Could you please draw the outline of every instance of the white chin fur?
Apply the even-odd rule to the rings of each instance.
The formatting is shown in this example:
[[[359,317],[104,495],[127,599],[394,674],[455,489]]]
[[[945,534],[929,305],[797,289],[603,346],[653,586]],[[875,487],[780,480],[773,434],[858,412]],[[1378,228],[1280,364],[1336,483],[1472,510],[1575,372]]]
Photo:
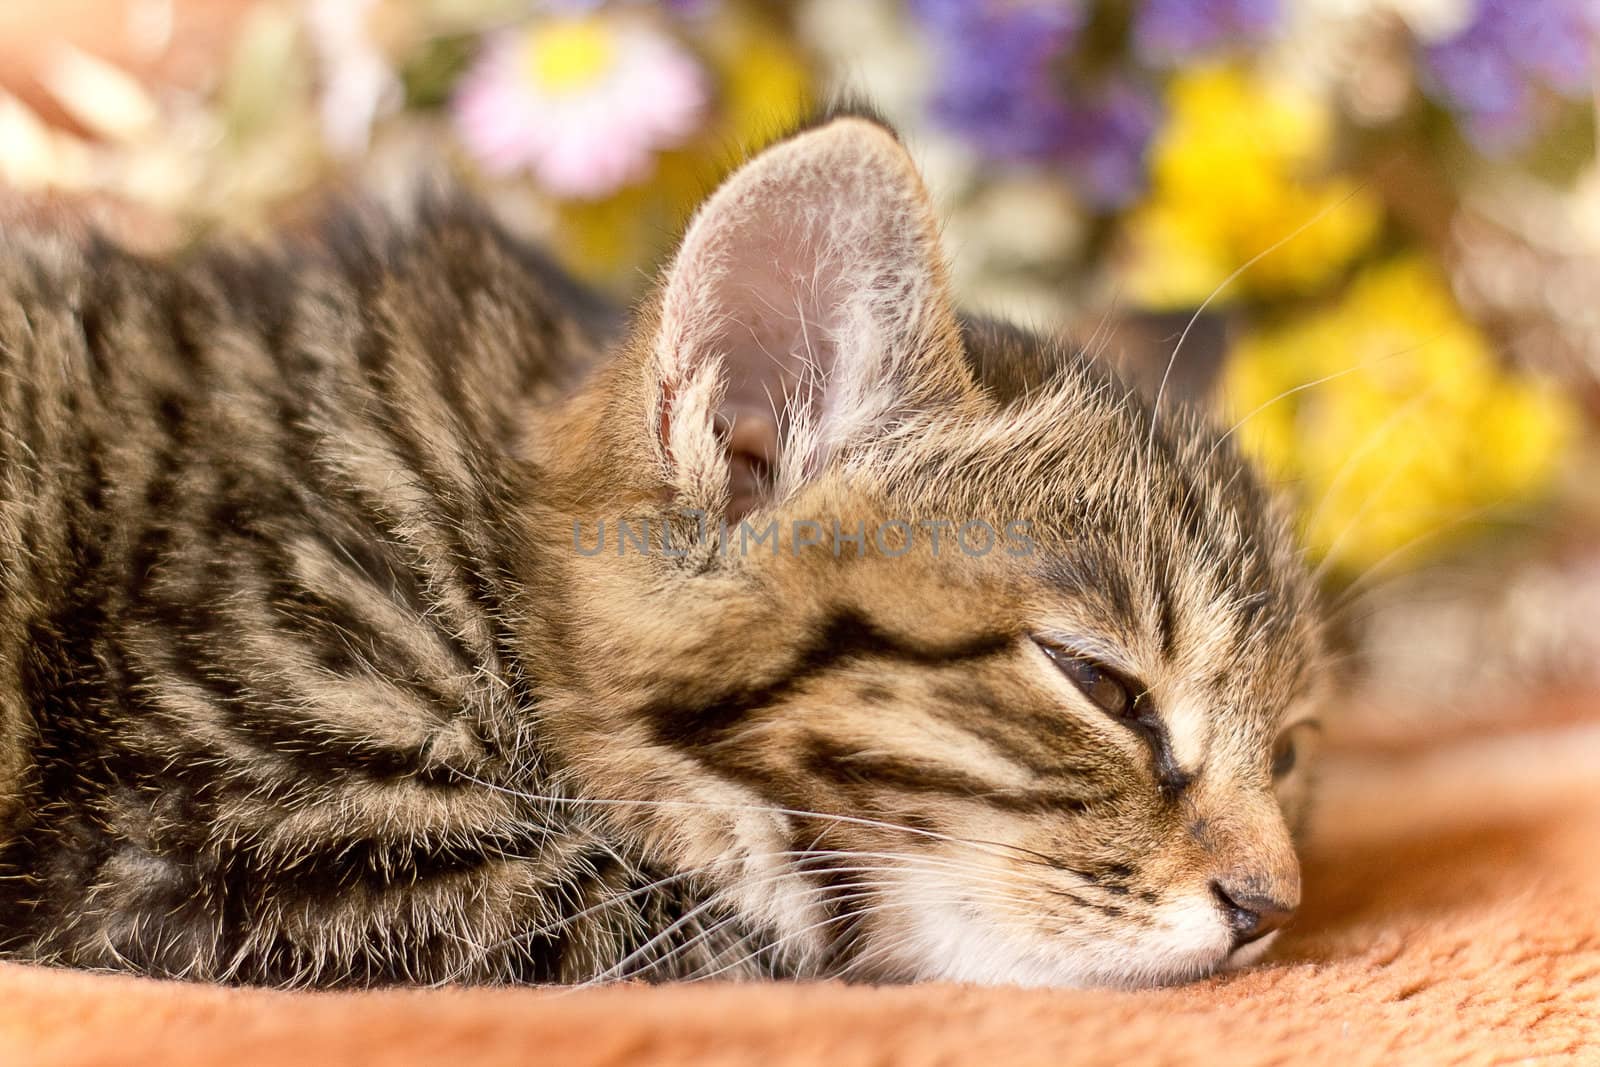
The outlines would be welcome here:
[[[920,979],[1038,987],[1137,987],[1168,984],[1200,977],[1233,960],[1228,951],[1231,940],[1221,916],[1208,896],[1176,901],[1157,910],[1153,925],[1134,936],[1115,940],[1087,932],[1033,933],[1017,928],[1021,916],[990,917],[978,906],[953,903],[949,889],[910,876],[901,891],[909,898],[902,914],[907,925],[879,934],[898,949],[882,961],[882,972]],[[1248,961],[1258,958],[1273,938],[1268,937],[1233,954],[1253,952]]]

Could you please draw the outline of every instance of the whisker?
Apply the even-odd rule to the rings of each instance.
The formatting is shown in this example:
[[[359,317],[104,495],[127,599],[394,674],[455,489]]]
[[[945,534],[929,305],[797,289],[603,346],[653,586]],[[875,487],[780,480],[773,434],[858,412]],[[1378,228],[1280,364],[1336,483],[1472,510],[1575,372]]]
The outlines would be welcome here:
[[[1231,284],[1259,262],[1291,242],[1366,189],[1368,183],[1363,181],[1339,200],[1327,205],[1287,235],[1249,259],[1220,282],[1197,308],[1180,334],[1167,363],[1151,408],[1151,424],[1147,440],[1147,449],[1153,445],[1161,405],[1169,379],[1183,344],[1200,317],[1211,303]]]
[[[1432,337],[1417,344],[1360,362],[1309,382],[1301,383],[1284,391],[1253,409],[1235,423],[1218,438],[1206,455],[1207,463],[1213,457],[1218,449],[1248,422],[1269,408],[1287,398],[1297,394],[1416,351],[1431,343]]]
[[[1356,600],[1356,595],[1386,566],[1402,554],[1415,548],[1421,544],[1507,507],[1510,499],[1504,497],[1490,504],[1477,508],[1419,534],[1387,553],[1352,581],[1344,590],[1331,608],[1331,613],[1336,616],[1348,608]]]
[[[977,884],[961,885],[952,897],[954,903],[985,903],[1015,912],[1019,904],[1016,895],[1016,887],[981,869],[963,868],[955,866],[970,877],[976,876]],[[844,915],[814,923],[759,946],[738,960],[714,973],[713,977],[780,948],[832,921],[839,921],[864,913],[859,909]],[[821,887],[819,894],[822,902],[854,899],[873,891],[899,889],[904,883],[893,880],[865,881],[857,879],[839,887]],[[690,940],[670,949],[666,955],[627,975],[636,978],[668,962],[676,955],[681,955],[708,936],[709,931],[703,931]],[[911,861],[912,865],[940,857],[922,857],[891,853],[890,858]],[[904,873],[888,867],[871,866],[853,869],[865,873]],[[825,868],[834,873],[850,873],[852,868]],[[899,901],[889,900],[884,906],[898,906]],[[854,857],[858,853],[840,852],[841,856]]]
[[[852,917],[860,911],[827,917],[808,924],[804,927],[771,941],[761,943],[735,961],[708,975],[697,971],[683,976],[688,980],[703,980],[715,977],[763,955],[774,953],[796,940],[828,925]],[[895,888],[896,882],[852,882],[847,885],[825,890],[821,895],[824,903],[832,906],[866,897],[879,890]]]
[[[944,857],[891,852],[855,852],[847,850],[806,850],[757,854],[759,858],[795,858],[794,867],[718,889],[706,901],[624,958],[588,981],[597,983],[649,973],[738,919],[737,915],[699,932],[638,969],[628,970],[639,956],[645,955],[708,907],[730,903],[728,896],[810,873],[809,865],[839,859],[855,861],[854,866],[826,866],[821,869],[832,874],[892,875],[917,870],[964,877],[959,890],[966,900],[1011,906],[1017,889],[998,873]],[[518,941],[559,931],[562,927],[665,885],[703,874],[717,864],[708,864],[695,870],[665,877],[595,904],[572,915],[485,947],[484,952],[496,951]],[[807,886],[824,901],[840,891],[860,892],[891,890],[903,885],[902,881],[881,878],[876,880],[854,879],[841,887]],[[859,863],[864,859],[883,859],[893,863]]]
[[[1317,506],[1305,521],[1304,529],[1314,529],[1329,505],[1343,487],[1349,477],[1374,448],[1383,442],[1404,419],[1425,400],[1434,395],[1435,387],[1431,386],[1419,391],[1387,416],[1362,445],[1345,458],[1330,479]]]
[[[1382,501],[1384,496],[1404,472],[1403,467],[1397,466],[1386,474],[1372,490],[1362,504],[1346,522],[1329,547],[1322,561],[1311,573],[1312,584],[1320,584],[1326,576],[1339,562],[1344,545],[1349,537],[1360,528],[1360,524],[1376,505]]]
[[[709,974],[692,974],[689,980],[700,981],[711,980],[765,954],[774,952],[793,941],[834,924],[859,919],[876,914],[911,907],[904,900],[887,899],[866,907],[849,908],[842,913],[819,920],[774,941],[760,946],[736,960]],[[931,903],[956,905],[973,902],[971,898],[963,894],[936,898]],[[851,900],[866,894],[850,893],[836,899],[834,903]],[[1006,898],[1003,903],[1014,905],[1020,903],[1014,898]],[[1003,902],[997,898],[988,902],[997,903]],[[919,900],[919,905],[930,902]]]
[[[692,973],[686,977],[691,981],[708,981],[757,959],[764,955],[772,954],[794,941],[832,925],[855,919],[897,906],[898,902],[887,901],[864,908],[850,910],[819,920],[775,940],[761,945],[735,960],[709,973]]]
[[[840,815],[771,805],[710,801],[564,797],[517,790],[478,778],[456,768],[452,773],[459,778],[506,795],[533,802],[600,807],[635,807],[680,808],[774,814],[807,819],[821,819],[843,824],[888,830],[981,850],[996,849],[1027,854],[1029,850],[999,842],[975,842],[935,831],[859,816]]]
[[[619,961],[579,985],[586,987],[602,984],[628,976],[628,967],[661,945],[674,934],[706,911],[724,903],[720,891],[710,895],[707,900],[692,908],[662,930],[651,937]]]
[[[553,933],[580,919],[618,905],[668,884],[704,875],[718,865],[719,861],[689,871],[665,877],[588,907],[583,910],[502,942],[498,947],[513,941]],[[836,858],[854,860],[880,858],[893,859],[909,866],[959,873],[981,884],[1005,884],[995,873],[949,861],[941,857],[929,857],[895,853],[865,853],[840,850]],[[744,891],[765,886],[799,874],[813,873],[805,866],[808,860],[835,858],[810,852],[757,853],[753,858],[797,858],[793,869],[773,872],[756,879],[739,881],[736,885],[725,887],[718,892]],[[894,867],[879,863],[844,867],[826,866],[828,873],[889,873],[897,871]]]
[[[485,955],[500,951],[512,945],[531,939],[557,933],[589,916],[621,905],[632,899],[649,893],[669,885],[703,875],[713,868],[716,864],[708,864],[700,867],[666,876],[618,895],[613,896],[546,924],[530,929],[481,947],[480,954]],[[465,970],[465,965],[443,980],[439,984],[448,984],[458,979]]]

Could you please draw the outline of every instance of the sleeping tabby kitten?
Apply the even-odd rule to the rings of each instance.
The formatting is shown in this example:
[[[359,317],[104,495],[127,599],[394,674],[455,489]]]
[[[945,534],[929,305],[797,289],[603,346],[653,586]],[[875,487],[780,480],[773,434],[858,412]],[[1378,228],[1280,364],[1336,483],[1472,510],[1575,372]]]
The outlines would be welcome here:
[[[310,248],[208,252],[176,265],[15,235],[0,241],[0,952],[11,958],[218,981],[306,984],[816,975],[1068,985],[1173,982],[1253,957],[1296,906],[1300,885],[1289,829],[1299,821],[1319,637],[1309,587],[1279,514],[1225,438],[1194,414],[1154,415],[1088,360],[1045,338],[955,316],[925,190],[891,132],[847,115],[780,142],[740,169],[701,209],[658,287],[614,344],[604,307],[463,206],[425,208],[403,225],[347,220]]]

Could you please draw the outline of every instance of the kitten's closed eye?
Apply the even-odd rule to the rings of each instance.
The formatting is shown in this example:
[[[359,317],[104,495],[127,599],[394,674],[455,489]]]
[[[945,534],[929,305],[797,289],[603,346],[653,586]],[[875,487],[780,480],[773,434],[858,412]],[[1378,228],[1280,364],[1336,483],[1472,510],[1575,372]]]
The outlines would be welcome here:
[[[1114,670],[1085,655],[1042,638],[1034,639],[1044,653],[1079,690],[1101,710],[1115,718],[1122,718],[1132,713],[1136,703],[1135,687]]]

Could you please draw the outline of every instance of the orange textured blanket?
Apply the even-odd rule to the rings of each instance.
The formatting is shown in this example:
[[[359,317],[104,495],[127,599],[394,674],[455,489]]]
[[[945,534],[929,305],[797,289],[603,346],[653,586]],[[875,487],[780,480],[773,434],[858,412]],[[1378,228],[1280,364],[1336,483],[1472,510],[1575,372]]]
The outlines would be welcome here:
[[[1329,760],[1318,828],[1308,856],[1306,908],[1273,963],[1182,988],[1136,992],[1036,991],[929,986],[878,989],[829,985],[715,985],[559,990],[457,990],[318,995],[218,989],[19,967],[0,967],[0,1064],[33,1067],[76,1064],[249,1065],[590,1064],[826,1064],[830,1067],[906,1064],[1213,1064],[1600,1063],[1600,725],[1581,721],[1427,747],[1373,746]]]

